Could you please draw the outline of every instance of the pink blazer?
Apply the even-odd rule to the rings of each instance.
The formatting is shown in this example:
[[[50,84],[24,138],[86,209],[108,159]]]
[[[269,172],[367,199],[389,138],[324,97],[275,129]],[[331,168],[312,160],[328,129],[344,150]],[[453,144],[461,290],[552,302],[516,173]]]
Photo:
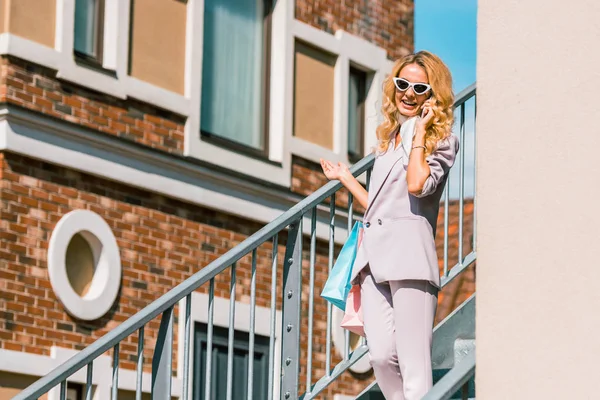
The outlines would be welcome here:
[[[439,144],[438,148],[425,159],[431,169],[420,196],[414,196],[408,193],[406,177],[408,158],[400,144],[396,150],[392,141],[387,152],[377,156],[374,165],[368,190],[368,206],[364,216],[364,231],[362,241],[354,264],[351,278],[353,282],[361,270],[368,265],[374,278],[378,282],[397,280],[427,280],[440,289],[440,277],[435,242],[435,231],[439,209],[439,204],[449,171],[455,160],[459,147],[458,138],[451,136]]]

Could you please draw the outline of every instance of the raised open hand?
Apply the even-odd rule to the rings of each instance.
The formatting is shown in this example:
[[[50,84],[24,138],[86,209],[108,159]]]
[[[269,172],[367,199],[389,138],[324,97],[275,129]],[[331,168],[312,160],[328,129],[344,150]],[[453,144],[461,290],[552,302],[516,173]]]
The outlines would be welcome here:
[[[350,172],[348,166],[340,162],[337,165],[327,160],[320,159],[321,166],[326,177],[330,180],[340,180],[343,176],[347,176]]]

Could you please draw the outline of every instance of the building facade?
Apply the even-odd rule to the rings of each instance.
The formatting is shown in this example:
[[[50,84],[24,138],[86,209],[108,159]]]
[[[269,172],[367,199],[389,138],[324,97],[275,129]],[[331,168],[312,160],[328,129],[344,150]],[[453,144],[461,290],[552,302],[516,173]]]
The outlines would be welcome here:
[[[264,0],[0,0],[0,176],[1,180],[0,309],[0,399],[8,398],[211,262],[326,182],[317,163],[320,157],[352,164],[367,154],[375,139],[382,83],[394,59],[413,50],[413,1],[356,1]],[[271,299],[271,258],[274,248],[265,245],[258,249],[257,316],[267,312]],[[327,389],[324,399],[356,394],[373,378],[364,362]],[[137,351],[136,337],[120,346],[120,398],[132,397]],[[439,321],[474,290],[474,268],[467,277],[452,283],[440,296]],[[216,338],[228,327],[229,278],[216,281]],[[195,343],[203,343],[207,290],[199,290],[191,300]],[[250,259],[238,264],[236,298],[241,309],[249,304]],[[260,341],[269,335],[268,318],[257,321],[256,371],[263,371],[269,350]],[[324,328],[316,327],[313,373],[316,378],[324,375]],[[145,382],[150,382],[151,356],[159,322],[151,321],[145,330]],[[327,266],[326,230],[318,229],[317,282],[326,280]],[[95,371],[94,384],[101,399],[110,380],[110,356]],[[174,397],[180,397],[181,364],[174,360]],[[86,377],[77,375],[72,382],[70,396],[81,396],[80,385]],[[315,298],[315,314],[326,315],[326,302]],[[458,204],[450,204],[450,224],[457,224]],[[234,327],[242,337],[249,327],[242,318]],[[179,325],[176,318],[175,349],[181,349]],[[467,220],[473,215],[473,203],[467,201],[464,210]],[[347,195],[336,198],[341,209],[348,206]],[[283,237],[276,252],[283,253],[285,241]],[[344,355],[338,345],[334,360]],[[439,250],[443,252],[443,238],[438,236]],[[451,253],[458,243],[450,237]],[[471,245],[467,231],[465,246]]]

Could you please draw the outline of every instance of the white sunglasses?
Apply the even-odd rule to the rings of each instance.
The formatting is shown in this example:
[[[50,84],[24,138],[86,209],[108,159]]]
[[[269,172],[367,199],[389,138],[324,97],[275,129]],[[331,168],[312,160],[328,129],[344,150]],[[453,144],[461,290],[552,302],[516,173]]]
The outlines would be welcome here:
[[[403,92],[407,90],[412,87],[414,92],[418,95],[422,95],[428,92],[431,88],[430,84],[420,83],[412,83],[403,78],[395,77],[394,76],[393,81],[395,85],[398,90]]]

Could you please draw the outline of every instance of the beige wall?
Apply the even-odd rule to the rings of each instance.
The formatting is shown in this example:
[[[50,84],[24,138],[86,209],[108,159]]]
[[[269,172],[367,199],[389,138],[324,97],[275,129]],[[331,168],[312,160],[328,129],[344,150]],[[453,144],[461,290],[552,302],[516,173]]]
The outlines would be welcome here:
[[[132,27],[130,58],[130,71],[131,75],[142,80],[181,94],[184,93],[186,18],[186,2],[179,0],[133,0]]]
[[[10,0],[0,0],[0,33],[2,33],[6,32],[7,24],[6,22],[8,15],[7,5],[9,4],[6,2]]]
[[[598,356],[600,352],[600,255],[600,129],[597,122],[600,81],[599,65],[600,3],[594,0],[578,0],[565,3],[544,0],[512,1],[485,0],[479,2],[477,88],[478,92],[477,127],[478,174],[477,366],[477,399],[598,399]]]
[[[54,47],[55,35],[56,4],[55,0],[0,0],[0,8],[2,11],[2,19],[0,32],[10,32],[14,34],[45,45],[49,47]]]
[[[297,42],[295,46],[295,77],[294,100],[294,135],[308,141],[329,149],[333,149],[333,138],[334,72],[335,58],[301,43]]]
[[[0,400],[9,400],[19,393],[24,389],[40,378],[38,377],[28,376],[4,372],[0,371]],[[39,398],[39,400],[47,400],[48,395],[44,395]]]

